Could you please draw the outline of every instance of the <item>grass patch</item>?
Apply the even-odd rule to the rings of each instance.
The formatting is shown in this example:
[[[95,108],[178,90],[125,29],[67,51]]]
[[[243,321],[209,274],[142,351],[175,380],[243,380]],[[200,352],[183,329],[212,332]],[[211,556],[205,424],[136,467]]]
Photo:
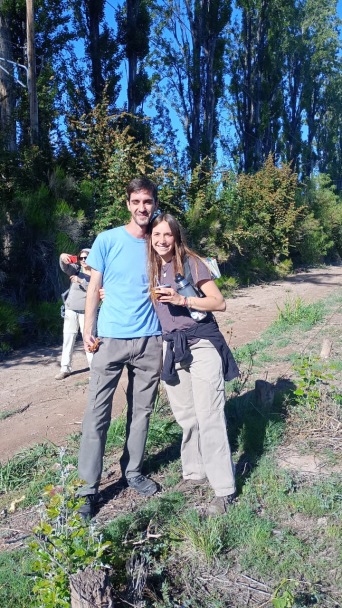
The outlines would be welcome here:
[[[173,443],[179,443],[181,436],[181,430],[174,418],[165,396],[161,392],[157,399],[155,407],[150,419],[149,431],[146,446],[146,454],[154,453],[156,450],[160,450]],[[126,430],[127,409],[126,407],[122,414],[115,420],[111,424],[107,435],[106,454],[115,448],[123,448],[125,442]]]
[[[76,382],[76,383],[73,385],[77,387],[80,386],[88,385],[89,383],[89,378],[88,378],[85,380]]]
[[[17,409],[9,411],[2,411],[0,414],[0,421],[12,416],[20,412],[21,411],[20,407],[19,409]]]
[[[303,331],[307,331],[323,319],[324,313],[324,303],[320,301],[310,304],[306,304],[303,299],[299,297],[295,298],[287,297],[284,302],[282,310],[278,305],[278,316],[272,327],[273,329],[280,333],[292,326],[299,326]]]
[[[245,363],[249,364],[252,363],[255,356],[263,351],[272,344],[272,339],[268,338],[256,340],[250,343],[237,348],[234,351],[234,356],[238,364]]]
[[[190,550],[197,554],[209,563],[211,562],[225,551],[229,551],[229,541],[227,544],[227,528],[226,523],[223,518],[217,517],[206,519],[200,518],[197,510],[190,510],[174,524],[170,528],[170,533],[190,547]]]
[[[60,476],[60,472],[51,470],[52,464],[59,460],[58,448],[46,442],[18,452],[14,457],[4,464],[0,464],[0,505],[7,505],[13,498],[17,498],[19,492],[25,495],[25,499],[21,504],[22,507],[38,503],[44,488],[47,484],[54,484],[59,482]],[[77,457],[74,450],[69,450],[67,456],[64,457],[64,465],[69,464],[77,465]]]
[[[29,552],[25,551],[17,551],[0,554],[0,608],[27,608],[31,605],[32,593],[32,589],[34,581],[32,576],[25,576],[31,572],[32,558]]]

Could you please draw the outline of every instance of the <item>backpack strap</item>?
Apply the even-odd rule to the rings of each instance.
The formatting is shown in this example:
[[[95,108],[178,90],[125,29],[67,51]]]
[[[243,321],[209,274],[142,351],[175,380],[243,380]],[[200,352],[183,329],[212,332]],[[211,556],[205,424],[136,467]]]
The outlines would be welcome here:
[[[192,274],[189,261],[189,256],[185,256],[185,258],[183,264],[184,276],[186,280],[190,283],[196,292],[199,298],[200,297],[205,297],[205,295],[200,288],[196,285],[194,280]]]
[[[189,256],[186,256],[183,262],[184,277],[185,277],[187,281],[191,284],[195,291],[198,297],[206,297],[202,290],[195,284],[191,271],[189,260]],[[208,311],[207,310],[207,315],[204,321],[201,322],[204,322],[215,321],[215,318],[212,312]]]

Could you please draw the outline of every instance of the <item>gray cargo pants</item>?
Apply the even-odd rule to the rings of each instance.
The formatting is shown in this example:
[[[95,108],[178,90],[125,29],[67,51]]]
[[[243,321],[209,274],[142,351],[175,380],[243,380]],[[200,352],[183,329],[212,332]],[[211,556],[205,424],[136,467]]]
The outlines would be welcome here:
[[[162,336],[152,336],[129,339],[102,338],[99,349],[94,355],[92,363],[86,412],[82,424],[82,433],[78,469],[80,479],[87,483],[78,492],[80,496],[96,493],[100,482],[103,464],[103,458],[108,430],[110,423],[113,396],[125,364],[128,370],[126,442],[120,463],[123,476],[127,478],[135,477],[141,473],[150,416],[154,405],[160,377],[162,358]]]

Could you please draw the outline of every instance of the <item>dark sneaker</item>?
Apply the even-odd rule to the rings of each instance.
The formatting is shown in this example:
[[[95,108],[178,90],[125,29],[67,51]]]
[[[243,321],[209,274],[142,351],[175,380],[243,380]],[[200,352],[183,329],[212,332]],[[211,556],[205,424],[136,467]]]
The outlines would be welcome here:
[[[212,500],[207,509],[207,516],[223,515],[227,512],[230,506],[235,502],[236,498],[236,493],[226,496],[221,497],[217,496]]]
[[[127,478],[126,479],[128,487],[133,489],[143,496],[149,497],[156,493],[158,490],[157,484],[153,480],[148,478],[143,475],[139,475],[135,477]]]
[[[98,499],[98,495],[97,493],[95,494],[87,495],[79,497],[80,498],[85,499],[85,503],[81,505],[78,511],[79,514],[83,521],[86,522],[93,518],[95,514],[95,509]]]
[[[184,479],[171,489],[174,491],[181,492],[186,492],[190,491],[195,488],[200,486],[206,484],[207,480],[206,478],[201,478],[203,479]]]

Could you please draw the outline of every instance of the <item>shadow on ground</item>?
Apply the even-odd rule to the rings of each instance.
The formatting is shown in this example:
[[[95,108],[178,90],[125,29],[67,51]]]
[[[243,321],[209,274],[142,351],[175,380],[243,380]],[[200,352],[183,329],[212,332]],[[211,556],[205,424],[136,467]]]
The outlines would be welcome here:
[[[254,389],[243,394],[235,396],[226,403],[226,413],[229,441],[233,452],[239,451],[241,455],[236,465],[236,480],[238,493],[240,493],[260,457],[270,445],[279,443],[282,435],[286,415],[288,398],[297,387],[291,380],[282,378],[277,380],[274,385],[276,390],[272,409],[256,405]]]

